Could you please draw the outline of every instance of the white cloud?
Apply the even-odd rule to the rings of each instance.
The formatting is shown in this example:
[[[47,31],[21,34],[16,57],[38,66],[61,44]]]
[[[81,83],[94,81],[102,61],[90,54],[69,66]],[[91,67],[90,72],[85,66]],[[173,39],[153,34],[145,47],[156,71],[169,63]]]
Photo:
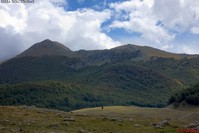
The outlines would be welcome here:
[[[0,27],[6,28],[6,26],[10,26],[14,28],[15,32],[20,32],[25,29],[26,26],[27,14],[25,5],[21,4],[9,4],[9,8],[8,5],[4,4],[0,4],[0,17],[1,15]]]
[[[147,0],[143,1],[137,0],[130,0],[132,1],[127,1],[120,3],[114,3],[110,4],[110,7],[114,9],[115,11],[120,13],[121,16],[122,14],[123,16],[124,12],[128,15],[127,20],[115,20],[110,26],[110,28],[114,29],[115,28],[122,28],[128,31],[129,32],[136,32],[141,33],[141,37],[145,40],[147,40],[152,43],[159,45],[167,45],[168,42],[172,41],[175,37],[175,35],[170,33],[162,26],[156,25],[158,21],[158,18],[154,15],[152,11],[153,5],[153,0]]]
[[[83,9],[85,10],[80,10],[77,12],[70,12],[69,14],[74,17],[75,22],[71,25],[71,29],[76,29],[75,31],[71,30],[70,32],[66,33],[68,37],[68,41],[72,43],[69,44],[78,44],[78,42],[81,46],[85,46],[87,50],[88,49],[103,48],[108,48],[116,46],[121,44],[119,42],[115,42],[109,37],[104,33],[101,30],[101,24],[110,18],[111,14],[109,10],[104,10],[103,12],[99,12],[89,9]],[[80,49],[79,45],[75,45],[77,46],[72,46],[76,49]]]
[[[33,4],[26,4],[28,5],[20,4],[0,4],[0,17],[1,15],[0,28],[4,30],[0,30],[0,34],[5,34],[5,30],[7,32],[6,36],[0,36],[0,40],[14,40],[12,36],[17,37],[17,41],[4,43],[6,42],[2,41],[0,50],[7,49],[7,52],[14,50],[13,55],[15,55],[29,47],[33,44],[37,42],[41,41],[47,38],[58,41],[64,44],[70,48],[74,50],[85,49],[99,49],[109,48],[120,45],[120,43],[112,40],[111,38],[104,33],[102,31],[101,25],[111,17],[111,12],[108,10],[104,10],[100,12],[90,9],[83,9],[75,11],[65,11],[61,5],[66,4],[63,0],[56,1],[54,0],[44,0],[42,1],[38,1]],[[3,56],[1,51],[0,56]]]
[[[127,12],[131,12],[137,10],[135,9],[139,9],[142,8],[143,4],[145,6],[152,7],[153,3],[153,0],[146,0],[143,2],[140,0],[128,0],[130,1],[118,2],[114,3],[110,3],[110,8],[114,8],[116,11],[121,12],[119,11],[123,10]]]
[[[195,34],[199,34],[199,27],[192,27],[191,29],[191,33]]]
[[[186,45],[187,44],[181,44],[181,46],[176,49],[177,51],[176,52],[180,53],[193,54],[198,54],[198,49],[197,51],[198,47],[195,45],[191,45],[191,47]]]
[[[198,27],[199,29],[199,1],[197,0],[156,0],[154,1],[154,5],[153,7],[154,13],[164,24],[168,29],[180,32],[188,32],[193,33],[191,29],[194,27]]]
[[[137,38],[142,38],[143,42],[139,41],[143,44],[148,45],[162,49],[167,50],[175,51],[174,47],[176,48],[174,43],[176,38],[176,35],[186,33],[195,34],[199,34],[199,1],[195,0],[138,0],[130,0],[126,1],[119,2],[108,4],[113,10],[115,15],[115,19],[110,26],[110,29],[114,29],[118,28],[126,30],[128,32],[133,33],[135,32],[141,35]],[[178,44],[178,49],[182,50]],[[135,40],[141,40],[137,39]]]

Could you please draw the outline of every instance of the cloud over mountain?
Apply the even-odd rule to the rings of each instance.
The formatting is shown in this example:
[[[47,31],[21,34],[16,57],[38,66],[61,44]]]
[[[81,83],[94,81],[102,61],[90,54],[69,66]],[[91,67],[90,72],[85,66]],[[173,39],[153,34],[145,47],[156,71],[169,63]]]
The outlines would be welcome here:
[[[0,42],[1,40],[0,49],[1,50],[0,57],[0,61],[4,60],[17,54],[28,48],[30,45],[48,38],[62,43],[73,50],[86,49],[101,49],[110,48],[121,45],[125,43],[133,43],[142,45],[146,45],[170,51],[170,52],[193,53],[199,53],[197,52],[199,37],[199,2],[195,0],[133,0],[119,1],[112,0],[96,1],[92,1],[54,0],[44,0],[42,1],[36,1],[32,4],[13,4],[15,3],[6,4],[0,3],[0,14],[1,18],[0,25]],[[99,7],[100,4],[104,7]]]
[[[63,0],[57,1],[51,1],[45,0],[43,1],[37,1],[33,4],[26,5],[22,4],[0,4],[0,15],[2,19],[0,23],[1,28],[0,33],[5,35],[0,37],[0,40],[11,40],[16,37],[18,41],[10,42],[9,45],[5,42],[1,41],[0,47],[4,48],[7,52],[11,52],[12,50],[17,48],[13,55],[18,53],[24,50],[36,42],[49,38],[53,40],[59,41],[65,44],[69,47],[74,50],[85,49],[96,49],[109,48],[120,45],[120,43],[111,39],[109,36],[102,32],[101,26],[103,22],[104,22],[111,17],[111,13],[109,10],[97,11],[90,9],[80,9],[76,11],[65,11],[63,6],[60,6],[62,2],[65,4]],[[3,55],[5,59],[10,56],[9,54],[7,55]],[[7,36],[4,32],[6,32]]]

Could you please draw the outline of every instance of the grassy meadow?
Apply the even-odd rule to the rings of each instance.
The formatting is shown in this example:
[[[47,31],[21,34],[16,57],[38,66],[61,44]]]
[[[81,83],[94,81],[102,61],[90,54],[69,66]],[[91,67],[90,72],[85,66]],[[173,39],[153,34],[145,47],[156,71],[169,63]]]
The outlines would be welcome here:
[[[55,110],[51,110],[33,107],[23,106],[0,106],[0,132],[3,133],[40,133],[175,133],[177,128],[179,129],[185,126],[198,120],[199,116],[199,107],[193,107],[192,109],[184,111],[179,110],[175,110],[171,108],[143,108],[132,106],[106,106],[102,109],[101,107],[81,109],[70,112],[66,112]],[[165,120],[169,123],[162,127],[154,127],[153,124],[158,123]]]

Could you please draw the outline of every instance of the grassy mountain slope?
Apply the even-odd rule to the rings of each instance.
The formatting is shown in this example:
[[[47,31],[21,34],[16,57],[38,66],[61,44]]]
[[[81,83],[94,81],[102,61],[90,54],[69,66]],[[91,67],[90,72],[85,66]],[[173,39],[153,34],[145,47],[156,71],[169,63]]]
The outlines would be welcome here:
[[[119,94],[122,92],[126,92],[126,96],[121,96],[121,99],[123,99],[122,97],[128,97],[130,103],[134,101],[139,102],[137,103],[150,104],[154,103],[158,104],[165,103],[162,101],[167,101],[169,95],[170,95],[176,91],[181,89],[183,86],[179,82],[174,79],[173,79],[162,73],[160,73],[151,69],[137,65],[130,64],[127,62],[121,65],[120,63],[116,64],[107,64],[100,67],[95,68],[91,67],[89,69],[85,69],[80,71],[76,71],[79,73],[73,78],[80,81],[80,79],[83,84],[88,84],[94,86],[98,85],[99,86],[103,86],[103,88],[108,88],[112,89]],[[160,94],[164,94],[162,95],[160,97]]]
[[[57,108],[67,110],[100,105],[128,105],[151,106],[156,106],[161,107],[166,104],[170,96],[190,84],[198,82],[199,78],[199,63],[197,56],[183,55],[173,54],[148,47],[144,47],[131,45],[122,46],[108,50],[101,50],[87,51],[83,50],[74,52],[59,43],[46,40],[34,45],[29,49],[17,57],[7,61],[0,65],[0,89],[1,93],[0,97],[2,105],[12,105],[16,104],[20,105],[25,104],[30,105],[34,104],[40,107]],[[66,107],[63,103],[65,96],[71,102],[70,107]],[[60,87],[54,86],[54,81],[59,82],[62,86],[59,92]],[[72,83],[73,85],[72,89],[68,89]],[[40,96],[37,92],[41,92],[42,95]],[[38,95],[42,99],[37,99]],[[54,106],[56,102],[58,106]],[[50,106],[52,102],[54,105]],[[54,92],[59,91],[54,94]]]
[[[186,57],[195,57],[194,55],[178,54],[171,53],[157,49],[151,47],[145,46],[140,46],[128,44],[128,45],[121,46],[111,49],[111,51],[120,52],[121,52],[121,51],[130,53],[134,52],[138,52],[140,53],[140,57],[138,59],[147,61],[148,60],[152,60],[150,59],[158,57],[167,58],[173,58],[178,60],[183,58]]]
[[[167,52],[150,47],[144,46],[138,46],[129,44],[127,45],[121,46],[107,50],[93,50],[89,51],[83,50],[77,51],[74,53],[75,57],[81,58],[85,64],[90,65],[94,65],[98,64],[98,65],[109,62],[120,62],[125,60],[132,61],[148,61],[155,60],[158,58],[171,58],[177,60],[179,60],[185,58],[190,59],[195,57],[199,57],[196,55],[179,54],[175,54]]]
[[[199,81],[199,57],[194,57],[196,58],[184,58],[180,60],[176,60],[172,58],[158,58],[149,62],[141,63],[143,65],[147,67],[166,74],[170,77],[172,77],[176,79],[184,85],[187,86],[195,84]]]

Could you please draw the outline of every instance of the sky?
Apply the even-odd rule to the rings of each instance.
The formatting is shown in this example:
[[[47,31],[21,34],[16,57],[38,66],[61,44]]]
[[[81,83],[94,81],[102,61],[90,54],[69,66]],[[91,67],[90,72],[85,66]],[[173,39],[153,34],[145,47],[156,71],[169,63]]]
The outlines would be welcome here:
[[[150,46],[170,52],[178,53],[199,54],[199,0],[34,0],[34,3],[0,3],[0,62],[15,56],[28,48],[32,45],[43,40],[48,39],[60,42],[72,50],[76,51],[82,49],[90,50],[97,49],[107,49],[126,44],[134,44],[144,46]]]

